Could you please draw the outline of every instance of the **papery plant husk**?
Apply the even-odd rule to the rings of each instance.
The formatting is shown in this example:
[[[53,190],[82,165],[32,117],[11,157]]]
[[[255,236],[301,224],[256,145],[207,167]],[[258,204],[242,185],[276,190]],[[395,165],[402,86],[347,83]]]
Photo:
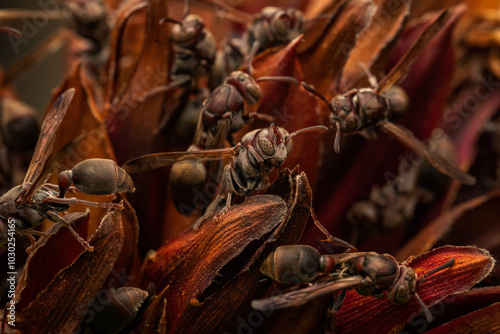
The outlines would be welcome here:
[[[241,319],[251,316],[250,301],[264,295],[271,284],[270,280],[264,280],[259,268],[266,256],[279,245],[297,242],[306,224],[311,204],[311,191],[305,174],[295,170],[290,173],[285,170],[266,195],[258,195],[251,197],[242,204],[231,206],[227,212],[219,217],[211,217],[204,220],[198,230],[189,230],[168,242],[155,252],[148,255],[143,266],[142,287],[152,282],[160,289],[168,288],[165,295],[168,309],[165,320],[167,332],[183,332],[188,333],[200,331],[212,333],[239,328]]]
[[[155,134],[155,130],[162,115],[164,104],[168,102],[167,95],[159,95],[143,100],[142,98],[153,88],[168,83],[168,75],[171,64],[171,55],[168,26],[159,24],[160,19],[168,16],[167,4],[163,1],[134,1],[123,2],[117,12],[116,23],[112,31],[111,41],[112,51],[108,71],[108,79],[104,94],[103,117],[106,121],[107,130],[119,164],[141,155],[169,150],[165,143],[165,136]],[[167,199],[167,188],[168,174],[163,169],[133,176],[137,191],[130,199],[138,214],[138,218],[142,222],[141,231],[140,248],[144,254],[151,247],[156,248],[162,243],[161,232],[162,218],[164,214],[164,205]],[[132,142],[129,138],[136,138]]]

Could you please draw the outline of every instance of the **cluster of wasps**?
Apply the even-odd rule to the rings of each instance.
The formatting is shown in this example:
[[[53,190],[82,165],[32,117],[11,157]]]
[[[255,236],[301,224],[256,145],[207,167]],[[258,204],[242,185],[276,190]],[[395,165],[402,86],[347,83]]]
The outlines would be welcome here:
[[[135,191],[130,174],[173,165],[171,187],[177,193],[186,187],[182,177],[175,177],[181,171],[196,181],[187,186],[187,193],[195,186],[207,184],[207,169],[217,170],[221,166],[208,163],[229,157],[233,160],[225,165],[219,180],[219,192],[205,215],[216,213],[220,216],[230,207],[233,195],[245,197],[264,188],[269,174],[283,164],[292,148],[292,139],[299,134],[314,131],[328,131],[329,127],[321,125],[309,127],[290,133],[286,129],[273,125],[246,133],[236,145],[232,135],[241,130],[244,124],[256,118],[272,123],[273,119],[257,113],[245,114],[244,104],[257,104],[262,94],[258,82],[264,80],[282,81],[286,85],[297,83],[293,77],[267,77],[255,79],[251,76],[251,59],[258,53],[273,47],[286,44],[304,33],[308,22],[300,10],[267,7],[253,16],[239,14],[249,26],[242,38],[227,41],[222,49],[217,50],[214,38],[199,15],[189,14],[189,7],[186,3],[182,21],[166,17],[158,25],[172,24],[171,38],[176,56],[171,71],[171,83],[146,94],[145,98],[181,87],[185,96],[206,96],[197,85],[200,76],[209,76],[213,89],[200,104],[193,142],[188,151],[149,154],[132,159],[120,167],[114,161],[103,159],[90,159],[82,161],[72,169],[59,174],[58,185],[47,184],[45,165],[53,147],[55,134],[72,100],[74,90],[70,89],[60,95],[45,117],[31,162],[23,182],[0,196],[0,243],[5,244],[9,237],[6,225],[8,220],[14,219],[18,232],[28,236],[34,241],[33,234],[47,236],[33,229],[47,219],[66,226],[87,251],[93,248],[72,229],[71,222],[58,214],[68,210],[71,204],[79,203],[91,206],[122,208],[122,204],[93,202],[64,197],[69,190],[77,190],[94,196]],[[415,289],[427,276],[454,265],[452,259],[418,279],[414,269],[399,263],[391,255],[368,252],[361,252],[347,243],[328,235],[330,241],[348,247],[349,251],[343,254],[321,255],[312,247],[301,245],[283,246],[276,249],[264,262],[261,272],[279,283],[310,283],[309,287],[253,302],[252,306],[257,310],[274,309],[301,305],[319,296],[341,291],[334,308],[339,309],[346,289],[354,288],[363,296],[381,296],[384,292],[394,304],[406,304],[414,297],[419,301],[427,319],[431,317],[428,309],[418,296]],[[340,152],[342,134],[359,133],[379,128],[422,156],[439,171],[466,184],[473,184],[476,179],[461,170],[451,161],[432,151],[404,127],[390,120],[404,113],[409,102],[404,90],[394,85],[407,70],[416,48],[421,46],[413,46],[386,77],[379,81],[365,68],[371,87],[349,89],[328,100],[309,84],[302,82],[302,87],[323,102],[330,110],[330,128],[337,130],[333,150]],[[422,34],[416,45],[426,38],[433,28],[432,24]],[[10,27],[0,27],[3,32],[19,33]],[[248,74],[238,69],[246,65]],[[225,148],[226,141],[233,147]]]

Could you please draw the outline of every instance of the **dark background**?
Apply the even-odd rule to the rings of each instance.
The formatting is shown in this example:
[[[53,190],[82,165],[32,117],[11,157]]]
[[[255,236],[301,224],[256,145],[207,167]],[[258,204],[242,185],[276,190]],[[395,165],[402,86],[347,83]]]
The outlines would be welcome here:
[[[63,77],[63,64],[64,60],[62,50],[56,53],[45,57],[37,64],[23,70],[20,76],[13,81],[13,85],[20,99],[26,103],[34,107],[41,113],[43,113],[51,98],[51,91],[58,86]],[[7,24],[16,28],[22,31],[30,22],[35,27],[36,31],[26,44],[19,44],[17,53],[11,42],[6,34],[0,32],[0,64],[2,68],[6,68],[15,61],[32,52],[40,42],[62,27],[62,20],[50,20],[45,24],[35,25],[33,18],[28,17],[24,20],[8,21],[1,20],[2,24]],[[16,1],[10,0],[2,0],[0,6],[2,10],[8,8],[27,8],[37,10],[43,10],[40,4],[45,4],[55,5],[55,0]]]

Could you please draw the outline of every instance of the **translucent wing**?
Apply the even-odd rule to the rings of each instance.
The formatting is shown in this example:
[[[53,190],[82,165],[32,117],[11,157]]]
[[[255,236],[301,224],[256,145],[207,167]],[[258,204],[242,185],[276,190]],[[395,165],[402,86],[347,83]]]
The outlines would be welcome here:
[[[431,165],[441,172],[451,177],[456,179],[465,184],[469,185],[473,185],[476,181],[474,177],[461,170],[452,162],[431,151],[427,146],[415,137],[411,131],[401,126],[388,121],[378,123],[381,129],[411,149],[422,155]]]
[[[406,74],[408,69],[417,58],[420,53],[428,44],[432,39],[446,23],[451,16],[448,10],[444,10],[420,35],[403,57],[398,62],[384,78],[380,81],[375,93],[379,93],[390,87],[394,84]]]
[[[284,294],[262,299],[252,301],[251,304],[252,308],[259,311],[273,310],[302,305],[318,297],[336,292],[337,291],[358,287],[363,284],[364,280],[361,276],[352,276],[333,281],[318,284],[305,288],[292,291]]]
[[[22,32],[17,29],[12,27],[6,26],[0,26],[0,31],[5,33],[13,35],[18,37],[22,37]]]
[[[207,8],[215,11],[217,16],[225,18],[236,23],[245,24],[249,24],[253,21],[253,16],[230,5],[225,2],[217,0],[198,0],[194,1],[191,1],[192,4],[200,8]]]
[[[75,92],[74,87],[63,92],[54,103],[45,118],[41,126],[40,133],[37,144],[35,148],[33,156],[24,180],[24,183],[28,182],[32,184],[32,188],[35,189],[42,173],[45,164],[52,151],[54,142],[53,141],[55,134],[63,119],[71,102]],[[31,188],[22,199],[26,199],[32,194]]]
[[[159,168],[170,165],[176,162],[190,160],[199,160],[208,161],[219,160],[225,157],[234,156],[239,146],[236,146],[232,148],[217,149],[187,152],[169,152],[150,154],[138,157],[128,161],[121,167],[128,173],[135,173]]]

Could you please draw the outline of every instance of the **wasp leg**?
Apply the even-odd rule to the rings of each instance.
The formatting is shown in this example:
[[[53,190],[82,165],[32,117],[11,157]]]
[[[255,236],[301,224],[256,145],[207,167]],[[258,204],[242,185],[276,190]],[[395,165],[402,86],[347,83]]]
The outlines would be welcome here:
[[[60,216],[56,213],[52,211],[48,211],[47,214],[50,219],[57,223],[59,223],[67,227],[71,233],[80,243],[87,251],[93,251],[94,248],[87,243],[71,226],[71,223],[67,221],[67,220]]]

